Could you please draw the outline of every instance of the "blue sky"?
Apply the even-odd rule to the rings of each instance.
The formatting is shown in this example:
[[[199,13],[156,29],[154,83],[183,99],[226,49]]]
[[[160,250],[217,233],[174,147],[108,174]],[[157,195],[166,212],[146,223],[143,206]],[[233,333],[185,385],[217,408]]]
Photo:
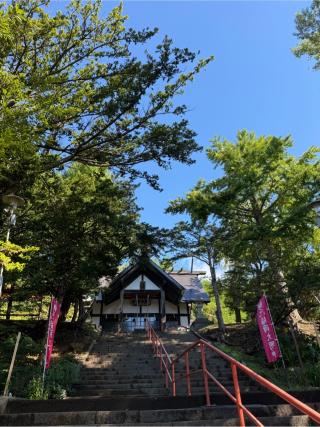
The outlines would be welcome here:
[[[129,16],[128,25],[137,28],[148,26],[160,28],[160,36],[167,34],[174,40],[175,45],[201,51],[201,58],[214,54],[215,60],[187,88],[181,100],[189,106],[188,118],[191,126],[198,134],[198,143],[205,147],[210,144],[209,140],[215,136],[219,136],[234,140],[239,129],[246,128],[259,134],[292,135],[295,145],[292,152],[298,156],[311,145],[319,145],[320,128],[319,111],[320,87],[320,73],[312,71],[312,62],[296,58],[290,51],[296,44],[294,20],[296,12],[310,4],[309,2],[285,1],[280,2],[266,1],[233,2],[203,1],[124,1],[124,12]],[[194,156],[197,161],[192,167],[175,163],[170,171],[158,171],[163,192],[158,193],[143,183],[137,192],[138,202],[144,209],[141,219],[154,225],[171,227],[178,218],[163,213],[169,201],[179,196],[183,196],[200,178],[211,179],[218,173],[206,158],[205,152]],[[104,2],[104,12],[110,9],[110,2]]]
[[[320,95],[320,72],[312,71],[312,63],[305,58],[297,59],[290,50],[297,44],[294,21],[296,12],[308,6],[311,2],[291,1],[169,1],[146,1],[124,0],[124,13],[129,17],[126,25],[137,29],[159,27],[158,37],[146,46],[151,48],[165,35],[169,35],[177,47],[187,47],[194,51],[200,50],[200,57],[215,56],[215,60],[188,85],[183,96],[179,100],[190,108],[187,115],[191,128],[197,132],[197,141],[203,148],[210,146],[210,139],[217,136],[235,141],[238,129],[247,129],[258,134],[283,136],[291,135],[295,144],[291,153],[299,155],[312,145],[319,145],[320,135],[319,105]],[[169,201],[186,194],[200,178],[211,180],[220,172],[213,168],[204,152],[193,155],[196,163],[190,166],[173,163],[171,171],[163,170],[147,164],[146,168],[153,173],[158,173],[163,191],[158,193],[143,182],[137,192],[138,203],[143,209],[141,219],[156,226],[171,227],[180,217],[164,214]],[[104,0],[101,15],[106,17],[111,8],[117,5],[118,1]],[[64,8],[68,2],[63,0],[53,0],[50,7],[52,11]]]
[[[289,1],[145,1],[124,0],[124,13],[130,16],[126,25],[139,29],[146,27],[159,27],[159,35],[150,48],[165,35],[169,35],[177,47],[187,47],[192,50],[201,52],[200,57],[215,56],[215,60],[187,88],[180,101],[188,106],[189,110],[187,117],[191,127],[198,133],[197,142],[207,148],[212,138],[218,136],[235,141],[237,130],[246,129],[261,134],[282,136],[291,135],[295,144],[291,153],[299,155],[312,145],[319,145],[320,137],[319,103],[320,97],[320,73],[312,71],[312,63],[305,58],[297,59],[290,51],[297,43],[294,20],[296,13],[311,2]],[[157,226],[170,227],[181,218],[163,214],[170,200],[186,194],[200,178],[212,179],[220,172],[214,169],[203,151],[194,155],[196,162],[192,167],[174,163],[170,171],[158,170],[152,165],[145,165],[152,173],[158,172],[163,190],[161,194],[142,183],[137,192],[138,204],[143,207],[142,220]],[[118,2],[104,0],[102,12],[104,17]],[[68,2],[52,0],[51,10],[63,9]],[[179,267],[189,268],[190,260],[180,261]],[[201,263],[196,263],[195,268],[205,268]]]

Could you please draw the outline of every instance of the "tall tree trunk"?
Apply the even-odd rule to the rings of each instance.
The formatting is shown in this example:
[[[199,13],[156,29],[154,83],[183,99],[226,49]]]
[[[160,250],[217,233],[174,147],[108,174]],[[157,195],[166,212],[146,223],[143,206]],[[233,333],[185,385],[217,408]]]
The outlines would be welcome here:
[[[75,323],[77,319],[79,308],[79,301],[77,298],[74,304],[74,310],[73,315],[71,321],[71,323]]]
[[[66,294],[63,299],[61,304],[60,319],[61,321],[65,321],[72,302],[70,296],[67,294]]]
[[[235,311],[235,318],[237,323],[241,323],[241,310],[238,308],[236,308]]]
[[[294,308],[294,303],[291,298],[286,280],[283,272],[279,264],[279,260],[276,256],[276,251],[274,251],[271,244],[268,252],[269,258],[268,262],[273,272],[277,286],[278,286],[279,290],[283,295],[285,299],[286,305],[290,312],[286,317],[288,321],[292,321],[294,325],[302,319],[298,309]]]
[[[10,320],[11,316],[13,301],[14,284],[11,284],[10,291],[10,295],[8,299],[6,314],[6,320]]]
[[[83,300],[81,295],[78,300],[78,309],[79,311],[78,320],[79,324],[80,322],[81,324],[84,319],[84,313],[85,315],[84,311],[84,305]]]
[[[222,310],[221,305],[220,298],[216,276],[215,268],[213,264],[213,263],[210,262],[209,266],[211,275],[211,282],[214,294],[214,296],[216,304],[216,312],[219,330],[223,333],[225,333],[225,326],[223,318]]]

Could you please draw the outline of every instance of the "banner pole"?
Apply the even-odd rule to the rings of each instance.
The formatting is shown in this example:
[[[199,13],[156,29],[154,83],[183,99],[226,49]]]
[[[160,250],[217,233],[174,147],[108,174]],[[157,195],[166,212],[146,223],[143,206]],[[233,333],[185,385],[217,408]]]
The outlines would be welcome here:
[[[289,327],[292,337],[296,351],[300,367],[302,368],[300,369],[304,369],[304,367],[300,351],[298,343],[296,337],[292,320],[290,318],[289,323]]]
[[[8,394],[9,385],[10,383],[14,365],[18,348],[21,336],[21,332],[18,332],[18,333],[14,349],[10,366],[8,373],[7,379],[4,390],[3,395],[3,396],[7,396]]]

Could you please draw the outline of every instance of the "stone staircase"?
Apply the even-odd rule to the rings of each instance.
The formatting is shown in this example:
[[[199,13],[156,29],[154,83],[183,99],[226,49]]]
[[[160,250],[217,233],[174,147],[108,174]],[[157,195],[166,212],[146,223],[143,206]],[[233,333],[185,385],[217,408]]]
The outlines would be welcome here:
[[[92,349],[90,359],[82,361],[83,366],[81,372],[81,382],[74,385],[74,396],[97,396],[106,397],[116,395],[121,398],[125,396],[134,396],[138,397],[147,396],[166,396],[169,392],[165,389],[163,375],[159,370],[158,361],[154,358],[151,346],[147,339],[145,332],[130,334],[125,334],[103,335],[97,344]]]
[[[238,426],[237,411],[228,398],[212,386],[211,391],[212,407],[206,407],[201,372],[192,381],[192,396],[186,396],[186,385],[183,379],[178,380],[178,392],[176,397],[172,397],[164,385],[164,376],[159,370],[159,360],[153,355],[152,348],[144,333],[135,333],[130,335],[123,334],[105,335],[97,342],[87,360],[82,360],[81,380],[74,387],[73,397],[63,400],[44,400],[32,401],[24,399],[10,399],[6,402],[0,400],[0,426],[7,426],[111,426],[120,425],[207,426]],[[303,415],[271,393],[264,391],[241,376],[240,381],[243,402],[259,419],[266,426],[303,426],[314,425],[307,416]],[[189,344],[195,341],[196,337],[189,333],[172,330],[162,335],[163,341],[171,356],[180,352]],[[233,389],[229,368],[221,359],[208,354],[207,363],[210,370],[231,390]],[[316,410],[320,409],[320,392],[316,391],[292,392],[298,399],[310,404]],[[191,369],[199,368],[199,355],[196,351],[190,357]],[[178,374],[184,372],[184,363],[175,369]],[[250,421],[246,419],[247,425],[252,425]]]

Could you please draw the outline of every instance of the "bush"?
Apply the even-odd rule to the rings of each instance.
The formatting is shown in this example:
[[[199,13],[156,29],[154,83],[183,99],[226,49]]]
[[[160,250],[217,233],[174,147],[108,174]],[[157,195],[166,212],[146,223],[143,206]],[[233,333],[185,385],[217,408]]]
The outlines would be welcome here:
[[[51,367],[46,374],[45,388],[42,391],[42,373],[41,360],[43,355],[45,336],[46,322],[38,321],[0,321],[0,390],[3,390],[11,360],[17,336],[18,330],[22,333],[9,390],[13,396],[18,397],[34,399],[45,398],[65,398],[71,391],[72,384],[78,380],[79,376],[79,367],[76,361],[73,357],[66,356],[52,361]],[[96,333],[90,325],[84,325],[80,330],[77,325],[69,324],[60,324],[56,338],[55,347],[59,350],[59,343],[63,348],[67,342],[72,351],[73,343],[80,342],[86,349]]]
[[[314,337],[307,336],[303,334],[296,331],[295,333],[302,361],[305,363],[309,363],[315,365],[320,363],[320,354],[319,347]],[[283,357],[287,366],[294,367],[299,366],[299,363],[297,354],[291,333],[288,331],[284,332],[280,330],[277,330],[278,337]]]
[[[9,390],[14,396],[23,397],[26,395],[27,386],[31,380],[39,375],[39,355],[43,347],[40,343],[35,342],[30,336],[22,336],[18,349],[14,368]],[[0,387],[3,388],[11,361],[12,355],[16,340],[16,334],[10,334],[1,342],[0,353]]]
[[[15,366],[9,390],[15,397],[27,397],[29,384],[35,378],[41,377],[41,371],[38,360],[34,360],[34,364],[27,364]],[[34,393],[30,391],[31,394]],[[34,388],[31,389],[34,390]]]
[[[314,387],[320,387],[320,362],[316,364],[310,364],[305,367],[305,373],[309,384]]]
[[[61,399],[65,398],[70,392],[72,388],[72,384],[79,379],[79,375],[80,367],[76,361],[71,357],[64,357],[53,361],[46,373],[44,389],[42,383],[42,369],[39,365],[39,360],[36,360],[37,365],[31,365],[17,366],[14,370],[14,372],[10,387],[10,392],[17,397],[22,397],[30,399],[49,399],[47,398]]]
[[[25,397],[32,400],[37,400],[41,399],[46,398],[48,397],[46,392],[43,389],[42,379],[40,376],[36,376],[31,379],[27,386],[26,392],[26,396]]]
[[[76,361],[72,357],[68,356],[68,357],[61,358],[56,361],[52,361],[51,365],[47,372],[45,382],[45,389],[48,394],[48,398],[62,399],[66,397],[70,392],[72,388],[72,384],[79,379],[79,375],[80,367]]]

